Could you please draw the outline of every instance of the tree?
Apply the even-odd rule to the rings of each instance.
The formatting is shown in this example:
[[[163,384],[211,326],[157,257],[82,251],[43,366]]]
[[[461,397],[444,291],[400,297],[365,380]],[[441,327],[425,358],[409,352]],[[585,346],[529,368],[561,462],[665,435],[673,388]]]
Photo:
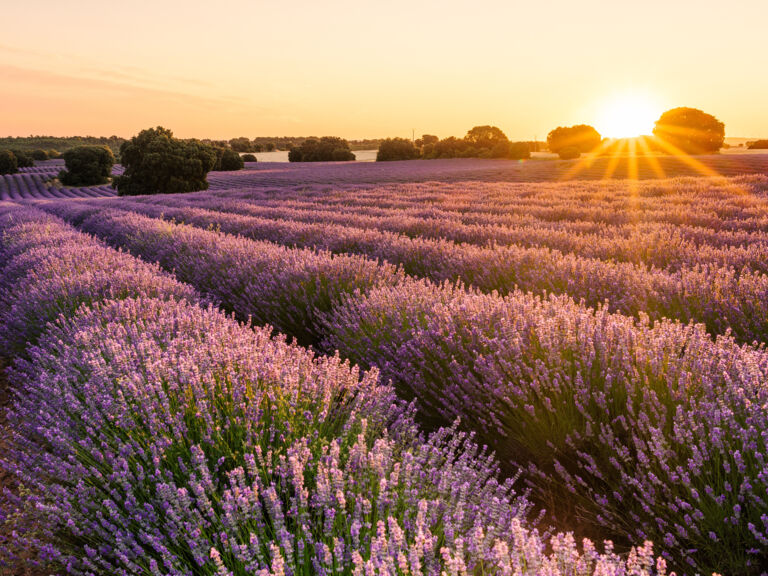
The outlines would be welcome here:
[[[246,137],[240,137],[238,138],[234,138],[229,141],[230,148],[237,152],[253,152],[253,145],[251,141]]]
[[[412,141],[404,138],[389,138],[381,141],[377,154],[376,161],[412,160],[419,158],[420,154],[418,150]]]
[[[289,152],[289,162],[295,162],[345,161],[351,161],[355,160],[355,156],[351,151],[348,142],[342,138],[325,136],[321,138],[308,138],[300,146],[292,146]]]
[[[724,124],[713,116],[695,108],[680,107],[664,112],[656,123],[653,133],[657,138],[670,144],[688,154],[710,153],[719,151],[724,142]]]
[[[483,126],[477,126],[468,131],[464,139],[467,143],[476,148],[482,148],[492,150],[500,144],[507,144],[509,141],[507,137],[499,128],[494,126],[485,125]]]
[[[124,174],[112,180],[120,195],[188,192],[208,189],[206,175],[215,165],[218,156],[213,148],[196,140],[181,140],[174,137],[172,131],[159,126],[144,130],[122,145],[120,149],[122,163],[125,168]]]
[[[70,186],[88,186],[102,184],[108,182],[115,159],[111,150],[105,146],[80,146],[63,152],[66,169],[59,172],[59,178],[63,184]]]
[[[18,167],[21,168],[30,167],[34,166],[34,159],[31,154],[23,150],[15,149],[10,150],[16,158]]]
[[[461,156],[467,147],[467,142],[464,140],[452,136],[441,140],[433,145],[432,153],[429,156],[433,158],[452,158]]]
[[[582,124],[569,127],[558,127],[550,132],[547,137],[548,146],[550,151],[557,153],[563,148],[570,147],[574,147],[578,149],[580,153],[587,153],[599,146],[602,140],[601,136],[594,127]]]
[[[48,160],[49,157],[47,152],[45,150],[41,149],[34,149],[30,154],[35,161],[43,161]]]
[[[416,140],[415,143],[416,146],[419,147],[427,146],[436,144],[440,140],[436,135],[424,134],[421,138]]]
[[[250,153],[246,154],[245,153],[242,157],[243,162],[257,162],[257,158],[254,154]]]
[[[558,152],[560,159],[567,160],[579,158],[581,154],[580,150],[575,146],[568,146],[561,148]]]
[[[0,175],[5,174],[15,174],[18,170],[18,164],[16,156],[9,150],[0,150]]]
[[[751,142],[749,142],[747,146],[748,149],[768,149],[768,139],[762,139]]]
[[[515,160],[525,159],[529,159],[531,156],[531,145],[527,142],[510,142],[508,149],[507,157],[511,159],[517,159]]]
[[[242,169],[244,166],[244,161],[237,152],[231,149],[219,147],[215,149],[217,158],[213,171],[233,171]]]

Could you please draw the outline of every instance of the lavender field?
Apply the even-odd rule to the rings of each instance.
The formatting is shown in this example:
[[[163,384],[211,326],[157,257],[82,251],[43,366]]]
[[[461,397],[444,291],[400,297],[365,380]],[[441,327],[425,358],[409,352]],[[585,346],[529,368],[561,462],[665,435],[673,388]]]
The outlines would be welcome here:
[[[572,165],[551,162],[431,161],[288,167],[257,163],[240,172],[210,173],[210,190],[185,194],[119,198],[108,188],[59,189],[46,182],[56,165],[39,166],[0,182],[0,341],[10,388],[0,466],[7,479],[0,510],[0,555],[12,571],[26,562],[76,574],[564,574],[767,574],[768,564],[768,180],[757,154],[748,175],[694,178],[681,168],[666,179],[598,180],[599,164],[581,180],[558,181]]]

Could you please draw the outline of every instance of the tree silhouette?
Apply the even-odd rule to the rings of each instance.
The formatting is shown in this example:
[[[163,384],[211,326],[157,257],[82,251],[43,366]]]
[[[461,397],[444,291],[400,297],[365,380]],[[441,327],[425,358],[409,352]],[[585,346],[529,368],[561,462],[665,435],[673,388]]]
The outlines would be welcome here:
[[[653,133],[656,137],[687,153],[692,154],[717,152],[724,144],[724,124],[713,116],[695,108],[680,107],[664,112],[656,123]]]
[[[69,186],[88,186],[102,184],[108,182],[115,159],[111,150],[105,146],[80,146],[64,152],[62,156],[65,162],[66,169],[59,172],[59,177],[62,183]]]
[[[403,138],[393,138],[383,140],[380,144],[377,154],[376,161],[410,160],[419,158],[420,154],[419,151],[411,140]]]
[[[509,142],[507,136],[498,127],[486,125],[474,127],[468,131],[464,139],[469,144],[477,148],[493,149],[500,144],[506,144]]]
[[[559,153],[561,149],[571,147],[577,148],[580,153],[586,153],[591,151],[598,147],[603,139],[594,127],[582,124],[569,127],[558,127],[550,132],[546,138],[550,152]]]
[[[18,162],[16,156],[9,150],[0,150],[0,175],[5,174],[12,174],[18,172]]]
[[[354,161],[356,157],[351,151],[348,142],[342,138],[326,136],[321,138],[309,138],[303,142],[300,146],[292,146],[289,152],[289,162],[295,162],[345,161]]]
[[[217,161],[216,151],[210,146],[196,140],[182,140],[174,138],[172,131],[159,126],[144,130],[122,145],[120,149],[121,161],[125,168],[124,174],[113,179],[113,186],[117,188],[119,195],[189,192],[208,189],[206,177]]]

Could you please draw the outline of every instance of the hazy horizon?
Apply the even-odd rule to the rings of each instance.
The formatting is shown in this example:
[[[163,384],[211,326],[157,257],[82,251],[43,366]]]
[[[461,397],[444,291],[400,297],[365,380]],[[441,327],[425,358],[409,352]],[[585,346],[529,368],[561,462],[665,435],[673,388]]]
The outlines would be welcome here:
[[[0,46],[0,104],[6,112],[0,132],[9,136],[134,135],[141,129],[160,124],[173,130],[177,136],[221,139],[239,136],[303,136],[332,134],[354,139],[430,134],[461,136],[474,125],[494,124],[514,140],[545,140],[548,131],[559,125],[592,124],[605,136],[613,136],[611,114],[621,116],[637,101],[646,117],[637,119],[638,131],[670,107],[692,106],[713,114],[726,124],[726,137],[755,138],[768,136],[768,78],[760,72],[768,67],[762,36],[768,9],[762,0],[738,0],[730,3],[650,0],[642,6],[595,0],[573,3],[557,0],[548,3],[395,1],[385,5],[345,1],[282,4],[236,0],[224,7],[175,1],[110,5],[86,0],[74,7],[48,0],[33,0],[4,7],[5,27]]]

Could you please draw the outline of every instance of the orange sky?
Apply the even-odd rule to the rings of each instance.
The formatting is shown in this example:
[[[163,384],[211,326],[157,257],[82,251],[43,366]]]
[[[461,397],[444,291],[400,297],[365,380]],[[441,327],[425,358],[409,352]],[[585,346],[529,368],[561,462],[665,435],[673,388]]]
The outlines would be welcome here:
[[[419,134],[462,135],[475,124],[496,124],[513,139],[542,139],[556,126],[590,122],[598,128],[613,100],[640,95],[660,111],[677,106],[696,106],[725,121],[727,136],[768,137],[768,54],[764,39],[768,0],[642,0],[381,1],[234,0],[224,3],[159,0],[130,2],[26,0],[4,5],[0,53],[0,135],[131,135],[152,125],[164,125],[182,137],[230,138],[236,136],[330,134],[358,138]]]

